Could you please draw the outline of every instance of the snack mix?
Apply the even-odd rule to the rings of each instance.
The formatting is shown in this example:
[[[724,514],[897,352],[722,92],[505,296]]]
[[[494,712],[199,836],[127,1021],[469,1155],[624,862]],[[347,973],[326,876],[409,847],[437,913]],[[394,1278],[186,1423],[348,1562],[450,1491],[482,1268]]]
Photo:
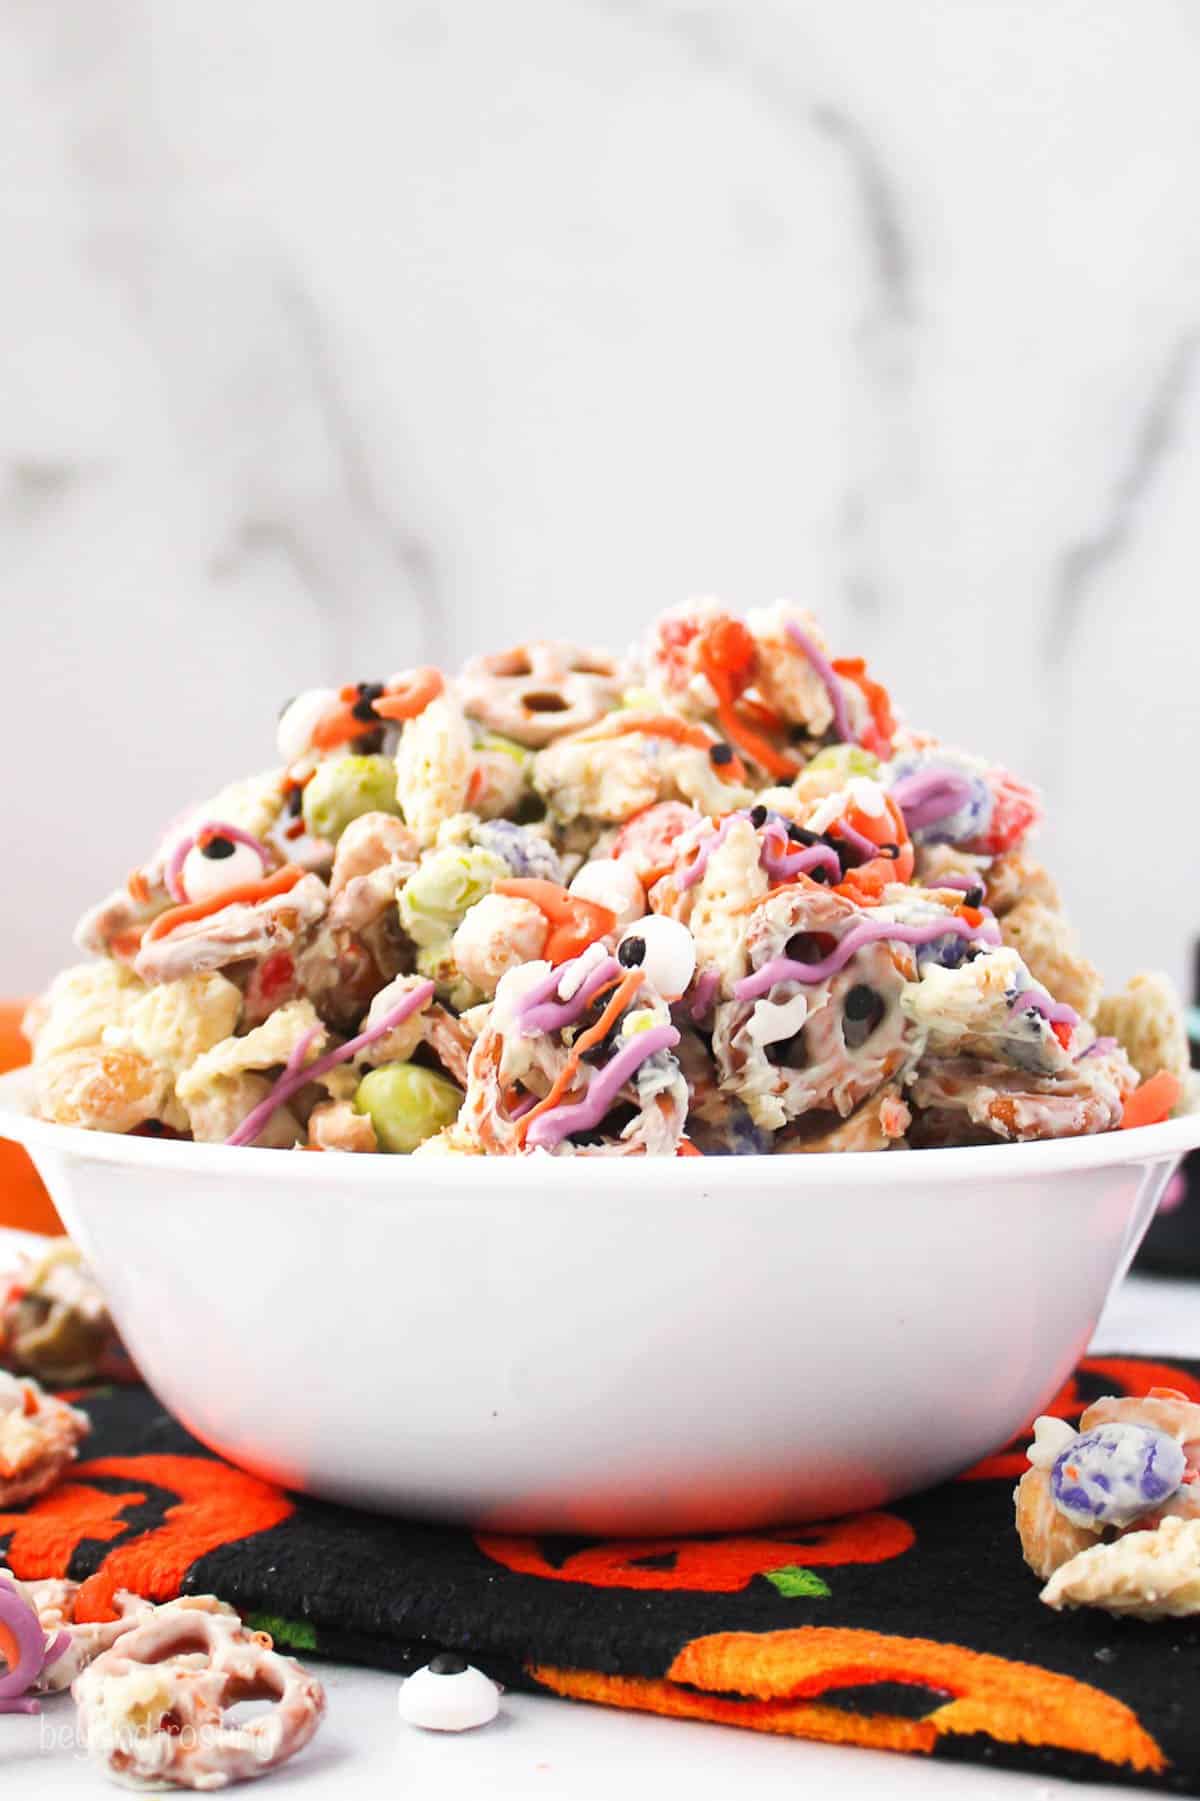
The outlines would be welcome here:
[[[1027,1470],[1015,1492],[1017,1530],[1026,1562],[1045,1583],[1040,1599],[1054,1609],[1090,1607],[1147,1620],[1200,1614],[1200,1407],[1172,1388],[1152,1388],[1145,1397],[1103,1398],[1083,1411],[1078,1431],[1060,1419],[1043,1416],[1036,1421]]]
[[[293,698],[278,719],[278,766],[233,784],[172,820],[147,859],[81,921],[76,941],[92,960],[63,971],[28,1012],[37,1113],[46,1120],[99,1131],[320,1151],[487,1155],[726,1155],[918,1148],[1064,1137],[1163,1120],[1181,1101],[1189,1061],[1179,1006],[1165,978],[1146,973],[1107,998],[1028,842],[1040,818],[1035,792],[1006,770],[899,723],[887,693],[858,658],[833,659],[812,617],[784,603],[741,620],[705,601],[666,613],[626,659],[546,641],[471,661],[454,679],[428,667]]]

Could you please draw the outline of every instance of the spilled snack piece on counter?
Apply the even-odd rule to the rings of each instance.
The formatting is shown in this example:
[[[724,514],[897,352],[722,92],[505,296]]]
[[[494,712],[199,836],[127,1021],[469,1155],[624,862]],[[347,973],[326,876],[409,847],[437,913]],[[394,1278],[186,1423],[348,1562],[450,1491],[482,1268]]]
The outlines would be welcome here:
[[[474,1729],[492,1722],[499,1710],[500,1690],[494,1682],[457,1652],[442,1652],[403,1681],[398,1698],[399,1716],[408,1724],[431,1731],[458,1732]]]
[[[1200,1407],[1175,1389],[1153,1388],[1144,1397],[1103,1397],[1083,1411],[1077,1431],[1061,1419],[1039,1417],[1028,1455],[1030,1466],[1015,1489],[1016,1525],[1025,1560],[1044,1583],[1040,1599],[1054,1609],[1089,1607],[1148,1620],[1200,1613]]]
[[[176,1787],[211,1790],[271,1773],[309,1742],[324,1716],[325,1698],[322,1685],[292,1658],[276,1653],[269,1634],[246,1627],[235,1610],[212,1595],[187,1596],[158,1605],[123,1589],[114,1594],[115,1617],[102,1622],[75,1619],[81,1584],[67,1579],[19,1580],[0,1563],[0,1712],[39,1712],[38,1696],[72,1689],[81,1741],[93,1761],[124,1787],[146,1790]],[[251,1719],[228,1717],[238,1702],[271,1702]]]
[[[98,1283],[76,1247],[65,1237],[51,1241],[39,1258],[25,1257],[21,1270],[0,1293],[0,1365],[32,1376],[49,1385],[76,1385],[90,1382],[132,1379],[136,1374],[117,1333]]]
[[[65,970],[27,1013],[39,1117],[82,1129],[331,1154],[674,1156],[915,1149],[1067,1137],[1159,1122],[1185,1101],[1189,1072],[1179,1003],[1166,979],[1146,972],[1109,997],[1029,845],[1042,815],[1036,792],[1005,768],[909,725],[861,658],[835,656],[809,613],[786,602],[737,618],[710,600],[667,611],[626,656],[548,640],[473,659],[457,676],[422,667],[292,697],[277,723],[278,764],[180,812],[125,881],[83,917],[76,940],[91,960]]]
[[[35,1498],[53,1487],[78,1454],[78,1444],[91,1428],[87,1413],[44,1391],[39,1383],[30,1377],[18,1378],[0,1369],[0,1510]]]
[[[136,1619],[74,1679],[72,1686],[81,1738],[91,1759],[124,1786],[139,1788],[176,1787],[209,1790],[267,1775],[302,1749],[317,1731],[326,1709],[323,1686],[296,1661],[275,1651],[268,1634],[247,1629],[234,1611],[212,1596],[190,1596],[155,1607]],[[227,1718],[228,1710],[246,1701],[269,1701],[271,1706],[248,1719]]]

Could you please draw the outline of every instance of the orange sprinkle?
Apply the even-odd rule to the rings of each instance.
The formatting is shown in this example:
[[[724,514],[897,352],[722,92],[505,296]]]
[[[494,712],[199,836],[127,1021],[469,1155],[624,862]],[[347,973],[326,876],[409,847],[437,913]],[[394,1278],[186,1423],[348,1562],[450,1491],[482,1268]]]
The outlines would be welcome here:
[[[313,731],[311,742],[314,749],[325,751],[334,749],[366,732],[370,728],[361,720],[356,717],[350,704],[340,702],[337,706],[330,709],[318,722]]]
[[[737,714],[734,703],[741,691],[753,678],[753,660],[756,656],[753,640],[743,626],[738,628],[749,644],[751,661],[747,664],[741,638],[729,630],[737,621],[718,622],[701,641],[698,651],[700,666],[717,696],[719,721],[727,738],[774,776],[788,781],[798,772],[799,761],[782,753]],[[738,680],[738,673],[745,671],[742,679]]]
[[[676,1151],[676,1157],[697,1157],[703,1155],[688,1138],[682,1137]]]
[[[862,746],[885,761],[891,754],[896,723],[887,689],[867,675],[865,661],[861,658],[834,659],[832,666],[836,673],[855,683],[866,700],[871,714],[872,725],[862,736]]]
[[[126,886],[131,899],[139,905],[147,905],[150,899],[150,889],[145,877],[140,869],[134,869],[128,876]]]
[[[179,906],[165,911],[152,922],[144,935],[143,942],[154,942],[181,926],[210,916],[234,904],[254,904],[288,892],[306,873],[296,865],[286,864],[273,875],[260,881],[237,885],[203,901]]]
[[[609,716],[601,726],[580,737],[579,742],[601,741],[615,737],[637,733],[666,738],[710,753],[717,743],[703,727],[691,724],[673,715],[652,715],[625,719],[620,711]],[[726,783],[737,782],[744,785],[747,776],[744,767],[735,753],[728,764],[714,766],[720,779]]]
[[[542,955],[552,964],[561,963],[578,954],[594,941],[613,932],[616,927],[616,915],[609,909],[570,893],[560,885],[541,878],[508,878],[494,883],[493,892],[531,901],[549,922],[550,930]]]
[[[517,1126],[518,1142],[524,1145],[529,1127],[535,1118],[556,1106],[572,1084],[584,1053],[604,1038],[621,1013],[632,1000],[642,982],[642,969],[636,968],[629,971],[621,980],[599,1020],[575,1041],[568,1054],[565,1062],[546,1097],[521,1118]]]
[[[486,783],[486,776],[482,767],[477,765],[472,771],[469,781],[465,799],[466,808],[469,812],[474,810],[476,801],[480,798]]]
[[[444,679],[440,671],[430,665],[409,672],[389,683],[385,693],[373,702],[373,710],[382,720],[403,721],[413,718],[442,693],[444,686]]]
[[[1167,1119],[1178,1102],[1182,1093],[1182,1087],[1178,1079],[1168,1071],[1160,1070],[1139,1086],[1125,1103],[1121,1126],[1126,1129],[1163,1122]]]
[[[143,939],[143,927],[133,926],[116,933],[108,940],[108,949],[114,957],[131,959],[137,954]]]

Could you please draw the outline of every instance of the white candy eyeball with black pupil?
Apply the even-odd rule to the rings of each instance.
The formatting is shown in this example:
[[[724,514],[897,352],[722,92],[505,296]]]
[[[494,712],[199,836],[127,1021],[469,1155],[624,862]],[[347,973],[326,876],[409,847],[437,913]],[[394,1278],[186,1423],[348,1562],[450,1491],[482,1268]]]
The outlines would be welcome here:
[[[695,974],[696,956],[694,941],[688,927],[664,915],[650,914],[631,924],[620,937],[616,953],[618,961],[627,968],[642,967],[650,985],[667,999],[672,1000],[683,994]]]
[[[398,1704],[401,1717],[409,1724],[429,1730],[458,1732],[488,1724],[498,1713],[500,1692],[496,1684],[457,1653],[444,1652],[405,1680],[400,1690]]]
[[[212,898],[229,889],[260,880],[264,872],[262,860],[252,847],[234,839],[216,835],[205,844],[193,846],[184,861],[179,878],[188,901],[201,902]]]
[[[320,719],[339,702],[338,692],[332,689],[317,688],[303,691],[288,702],[278,720],[276,733],[277,747],[281,758],[287,765],[296,762],[310,750],[313,733]]]

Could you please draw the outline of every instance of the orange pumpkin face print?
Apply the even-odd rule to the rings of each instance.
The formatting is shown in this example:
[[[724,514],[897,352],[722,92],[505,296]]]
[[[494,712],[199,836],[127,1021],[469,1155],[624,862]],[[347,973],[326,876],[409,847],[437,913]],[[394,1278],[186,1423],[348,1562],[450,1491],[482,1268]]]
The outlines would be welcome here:
[[[930,1640],[890,1636],[868,1630],[814,1627],[763,1633],[725,1632],[694,1639],[676,1656],[663,1679],[636,1678],[534,1665],[527,1672],[542,1686],[558,1694],[623,1707],[735,1724],[792,1736],[930,1754],[944,1737],[984,1734],[999,1743],[1081,1753],[1140,1772],[1160,1772],[1168,1764],[1163,1752],[1127,1705],[1085,1683],[1039,1667]],[[845,1710],[821,1698],[839,1689],[862,1689],[882,1682],[932,1691],[930,1711],[921,1718]]]
[[[84,1581],[77,1600],[75,1618],[82,1623],[116,1618],[113,1596],[122,1587],[155,1602],[174,1598],[190,1566],[207,1553],[280,1523],[294,1513],[294,1503],[276,1486],[210,1458],[174,1455],[96,1458],[76,1465],[69,1480],[20,1512],[0,1513],[0,1542],[11,1534],[5,1560],[17,1578],[26,1580],[67,1575],[72,1555],[86,1541],[114,1542],[98,1570]],[[147,1500],[147,1488],[164,1489],[176,1498],[167,1505],[162,1524],[140,1533],[127,1515]],[[130,1490],[114,1494],[93,1485],[93,1478],[128,1480]]]
[[[477,1533],[476,1544],[485,1555],[514,1572],[560,1582],[583,1584],[594,1587],[729,1593],[745,1589],[754,1577],[800,1566],[828,1566],[878,1563],[900,1556],[913,1545],[916,1536],[907,1521],[889,1513],[865,1513],[842,1520],[815,1523],[762,1535],[714,1539],[625,1540],[599,1544],[570,1554],[559,1564],[551,1563],[536,1539]]]

